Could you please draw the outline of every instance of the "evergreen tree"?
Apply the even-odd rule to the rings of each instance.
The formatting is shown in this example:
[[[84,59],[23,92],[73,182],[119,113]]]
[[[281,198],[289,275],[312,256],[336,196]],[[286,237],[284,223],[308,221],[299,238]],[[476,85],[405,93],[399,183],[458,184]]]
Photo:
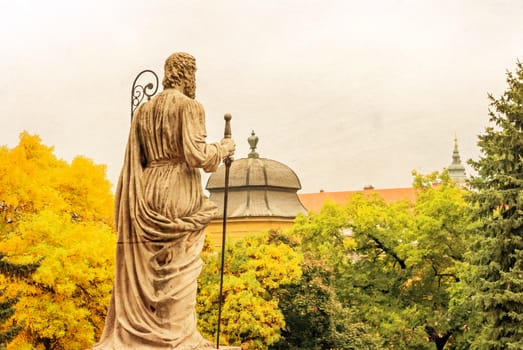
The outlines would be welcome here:
[[[39,267],[38,263],[23,264],[19,264],[4,260],[5,254],[0,252],[0,273],[7,277],[14,278],[20,278],[27,277]],[[7,297],[2,301],[0,301],[0,325],[2,325],[8,321],[14,313],[15,309],[14,305],[18,302],[18,296],[16,297]],[[7,326],[5,330],[0,331],[0,349],[4,349],[9,341],[11,341],[22,329],[22,325],[16,323],[15,325]],[[6,288],[3,288],[0,292],[0,296],[4,295]]]
[[[471,248],[468,284],[473,293],[473,310],[479,321],[475,326],[477,333],[471,345],[471,349],[523,349],[523,194],[523,64],[518,61],[516,71],[507,73],[508,88],[499,99],[489,95],[490,102],[489,119],[493,125],[486,128],[485,133],[479,136],[478,144],[482,153],[478,161],[469,162],[479,174],[470,181],[473,189],[470,201],[473,206],[478,223],[476,239]]]

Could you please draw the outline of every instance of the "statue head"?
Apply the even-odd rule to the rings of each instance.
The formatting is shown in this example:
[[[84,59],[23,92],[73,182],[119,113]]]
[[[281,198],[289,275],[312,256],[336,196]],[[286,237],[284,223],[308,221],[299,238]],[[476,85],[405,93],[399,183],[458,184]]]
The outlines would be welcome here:
[[[196,87],[195,82],[196,62],[194,57],[189,54],[181,52],[170,55],[165,62],[163,84],[164,89],[180,87],[183,87],[183,93],[187,96],[194,99],[195,97],[195,91]]]

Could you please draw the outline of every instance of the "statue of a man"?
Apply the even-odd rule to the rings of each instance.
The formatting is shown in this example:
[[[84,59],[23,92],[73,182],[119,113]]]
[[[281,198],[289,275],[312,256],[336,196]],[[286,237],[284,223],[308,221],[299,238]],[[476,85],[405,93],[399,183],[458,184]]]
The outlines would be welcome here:
[[[212,344],[203,338],[197,330],[195,308],[198,277],[203,265],[200,255],[204,242],[204,229],[215,213],[217,207],[203,194],[199,167],[208,172],[215,171],[223,158],[234,154],[235,146],[232,140],[224,139],[219,143],[207,144],[204,111],[202,105],[195,100],[195,58],[185,53],[174,53],[165,62],[164,90],[150,101],[143,104],[136,110],[132,123],[124,162],[115,197],[115,222],[118,233],[114,287],[102,337],[93,349],[181,349],[185,350],[214,348]]]

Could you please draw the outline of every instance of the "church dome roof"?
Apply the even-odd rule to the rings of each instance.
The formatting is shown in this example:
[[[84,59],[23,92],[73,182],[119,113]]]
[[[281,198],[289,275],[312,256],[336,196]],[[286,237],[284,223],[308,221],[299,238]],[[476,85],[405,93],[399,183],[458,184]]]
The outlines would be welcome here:
[[[295,172],[283,163],[274,160],[263,158],[244,158],[233,161],[230,168],[229,181],[229,188],[254,187],[268,187],[293,190],[297,190],[301,189],[301,184]],[[215,173],[210,176],[206,188],[209,190],[224,189],[225,181],[225,167],[221,166]]]
[[[269,216],[293,218],[300,212],[305,213],[305,209],[298,198],[297,191],[302,187],[297,175],[292,169],[280,162],[265,158],[259,158],[256,148],[258,138],[253,131],[248,140],[251,148],[248,158],[243,158],[232,161],[229,171],[229,188],[228,217],[252,217]],[[223,193],[225,189],[225,166],[221,165],[216,172],[209,177],[206,188],[210,193],[210,199],[219,206],[219,215],[222,215],[223,201]]]

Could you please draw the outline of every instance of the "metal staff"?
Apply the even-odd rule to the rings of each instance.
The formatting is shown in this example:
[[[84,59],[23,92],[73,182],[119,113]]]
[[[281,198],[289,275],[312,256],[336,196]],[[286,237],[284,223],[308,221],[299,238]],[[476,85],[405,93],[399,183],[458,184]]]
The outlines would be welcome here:
[[[226,156],[223,161],[225,166],[225,186],[224,191],[223,214],[222,239],[221,263],[220,274],[219,300],[217,329],[216,348],[219,349],[220,341],[220,331],[221,315],[223,299],[222,295],[223,291],[224,260],[225,252],[226,235],[227,213],[228,198],[229,184],[229,177],[230,167],[232,162],[232,158],[230,156]],[[232,117],[230,114],[225,114],[224,117],[225,121],[224,138],[230,139],[232,135],[231,130],[230,121]]]

